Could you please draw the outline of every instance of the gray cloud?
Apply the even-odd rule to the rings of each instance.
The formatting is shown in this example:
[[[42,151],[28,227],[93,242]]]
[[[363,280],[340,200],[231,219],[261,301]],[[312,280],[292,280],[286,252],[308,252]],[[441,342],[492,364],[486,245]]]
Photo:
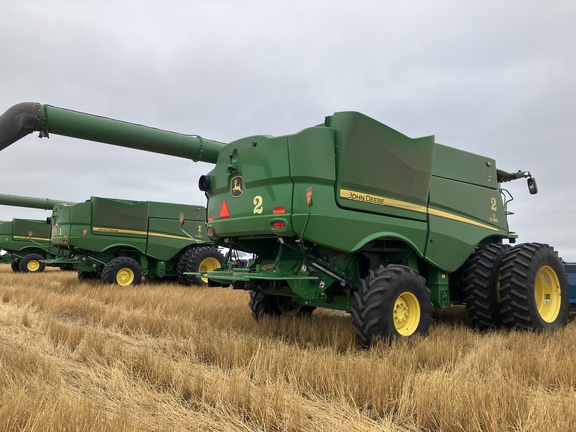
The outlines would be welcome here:
[[[529,197],[524,184],[512,184],[511,227],[520,234],[520,241],[551,242],[565,258],[576,261],[576,232],[571,221],[574,212],[573,147],[576,125],[576,86],[573,79],[576,61],[576,7],[572,1],[489,1],[472,3],[459,1],[295,1],[191,2],[34,1],[4,3],[0,8],[0,76],[1,112],[20,101],[35,101],[224,141],[254,134],[284,135],[321,122],[325,116],[340,110],[359,110],[411,136],[436,135],[438,142],[496,158],[499,167],[507,170],[528,169],[537,177],[541,194]],[[201,203],[205,200],[196,187],[198,177],[211,169],[209,165],[56,136],[41,140],[31,136],[0,153],[5,193],[83,201],[92,195],[133,199]],[[0,206],[0,220],[16,217],[44,218],[46,212]]]

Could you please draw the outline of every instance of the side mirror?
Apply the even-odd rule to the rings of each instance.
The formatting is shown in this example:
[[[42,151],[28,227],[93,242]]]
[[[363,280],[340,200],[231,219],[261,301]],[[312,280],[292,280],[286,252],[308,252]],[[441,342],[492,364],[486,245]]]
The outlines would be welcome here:
[[[529,191],[530,194],[534,194],[533,195],[538,193],[538,189],[537,184],[535,179],[531,177],[530,176],[527,180],[528,187]]]

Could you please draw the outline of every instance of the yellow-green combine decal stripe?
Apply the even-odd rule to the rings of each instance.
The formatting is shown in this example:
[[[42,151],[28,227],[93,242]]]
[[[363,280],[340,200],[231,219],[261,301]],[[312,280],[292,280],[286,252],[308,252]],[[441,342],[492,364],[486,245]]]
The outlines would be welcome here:
[[[93,227],[92,230],[94,232],[106,233],[119,234],[125,234],[146,236],[167,238],[183,240],[189,241],[192,240],[197,242],[201,241],[187,236],[180,236],[169,234],[132,230],[116,228]]]
[[[444,211],[434,209],[424,206],[408,202],[381,196],[375,195],[344,189],[340,189],[340,198],[363,203],[381,206],[392,207],[440,217],[476,226],[494,231],[499,231],[497,228],[471,219],[460,216]]]
[[[410,210],[422,213],[427,213],[427,207],[403,201],[380,196],[342,189],[340,189],[340,197],[346,199],[374,205],[393,207],[403,209]]]
[[[44,241],[49,242],[50,240],[50,238],[33,237],[23,236],[15,236],[17,235],[13,236],[14,239],[23,240],[29,240]]]

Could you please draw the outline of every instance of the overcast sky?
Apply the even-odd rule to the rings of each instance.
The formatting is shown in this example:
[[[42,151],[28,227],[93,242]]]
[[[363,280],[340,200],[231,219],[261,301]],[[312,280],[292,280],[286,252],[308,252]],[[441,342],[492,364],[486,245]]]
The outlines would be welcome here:
[[[566,260],[576,261],[576,150],[576,0],[391,1],[237,0],[183,1],[31,0],[0,2],[0,113],[19,102],[38,102],[227,142],[253,134],[284,135],[322,122],[327,114],[356,109],[412,137],[435,135],[437,142],[495,158],[499,168],[510,171],[529,170],[537,178],[540,194],[529,196],[524,180],[506,185],[515,198],[509,206],[511,229],[519,234],[521,242],[536,241],[552,244]],[[197,186],[198,177],[211,170],[212,165],[53,135],[49,140],[30,135],[0,153],[3,193],[83,202],[91,196],[206,204]],[[44,219],[49,212],[0,205],[0,221],[20,217]]]

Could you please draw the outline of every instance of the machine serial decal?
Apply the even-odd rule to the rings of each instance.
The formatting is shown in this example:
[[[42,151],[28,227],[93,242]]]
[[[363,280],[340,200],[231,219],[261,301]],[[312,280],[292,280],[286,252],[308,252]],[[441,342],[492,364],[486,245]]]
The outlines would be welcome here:
[[[236,176],[231,179],[231,196],[235,198],[237,198],[243,195],[244,188],[244,184],[243,177],[241,176]]]
[[[369,204],[398,208],[436,216],[469,224],[494,231],[498,231],[498,229],[488,225],[475,221],[471,219],[452,214],[447,212],[430,208],[424,206],[390,198],[353,191],[344,189],[340,189],[340,198],[351,200]]]

